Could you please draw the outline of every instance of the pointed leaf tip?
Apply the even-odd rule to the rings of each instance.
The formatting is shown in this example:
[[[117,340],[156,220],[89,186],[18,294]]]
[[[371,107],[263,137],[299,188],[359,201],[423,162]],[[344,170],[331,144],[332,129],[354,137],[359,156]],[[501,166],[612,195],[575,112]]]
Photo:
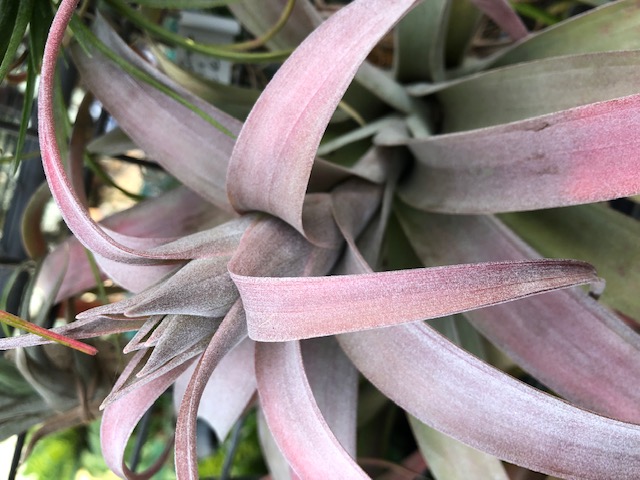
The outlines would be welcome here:
[[[54,332],[27,321],[21,318],[4,311],[0,311],[0,321],[15,328],[37,335],[43,338],[76,350],[89,355],[95,355],[99,352],[95,347]]]
[[[538,260],[481,263],[353,275],[322,277],[285,277],[277,278],[246,276],[230,273],[240,293],[247,316],[249,336],[258,341],[285,341],[372,329],[433,318],[498,304],[553,290],[589,283],[600,283],[593,266],[583,261],[542,259]]]

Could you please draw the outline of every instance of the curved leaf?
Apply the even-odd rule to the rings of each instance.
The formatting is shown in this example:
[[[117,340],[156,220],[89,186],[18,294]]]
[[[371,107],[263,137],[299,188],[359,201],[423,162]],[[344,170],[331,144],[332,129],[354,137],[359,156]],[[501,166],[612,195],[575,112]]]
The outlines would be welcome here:
[[[99,255],[113,260],[146,264],[158,263],[158,259],[165,260],[184,259],[182,252],[170,254],[154,254],[147,251],[151,245],[156,246],[167,242],[163,239],[138,239],[117,234],[101,228],[89,216],[74,190],[62,165],[60,154],[56,141],[53,102],[55,69],[58,54],[65,30],[74,12],[76,0],[63,0],[55,16],[45,49],[42,71],[41,89],[39,97],[39,126],[41,147],[44,168],[52,193],[58,204],[67,223],[84,245]],[[96,53],[92,58],[97,62],[102,61],[104,68],[111,66],[113,75],[101,70],[100,76],[104,79],[108,78],[109,87],[113,87],[118,79],[135,88],[118,88],[113,98],[122,100],[122,93],[126,91],[135,95],[135,101],[128,99],[121,106],[132,113],[131,106],[149,107],[149,100],[153,105],[153,115],[157,120],[164,110],[171,117],[170,124],[174,128],[159,129],[157,123],[153,123],[153,131],[163,131],[163,139],[145,137],[154,146],[175,147],[175,143],[168,142],[164,131],[176,132],[182,124],[180,120],[176,120],[176,110],[166,110],[158,109],[154,101],[164,101],[184,112],[186,108],[172,101],[149,85],[142,86],[114,67]],[[226,162],[219,159],[225,159],[225,138],[227,147],[226,151],[230,151],[232,140],[213,127],[196,114],[186,113],[201,120],[189,123],[188,133],[193,133],[194,125],[207,124],[205,136],[217,138],[215,148],[206,154],[205,162],[210,164],[209,174],[214,169],[221,165],[223,176]],[[218,192],[219,205],[225,207],[224,190],[212,189],[208,186],[201,190],[206,194]],[[184,146],[193,148],[203,143],[190,140],[188,136],[169,137],[187,141]],[[140,122],[131,122],[138,127],[150,116],[149,111],[144,111]],[[234,120],[225,117],[224,121],[237,125]],[[178,153],[183,153],[189,149],[179,149]],[[158,148],[161,157],[164,150]],[[136,60],[144,66],[144,61]],[[214,111],[213,116],[220,115]],[[147,104],[141,101],[146,98]],[[183,172],[188,171],[181,166]],[[116,114],[115,109],[110,113]]]
[[[281,451],[291,466],[300,477],[309,479],[334,478],[369,478],[342,447],[325,422],[317,405],[305,374],[299,342],[288,342],[284,343],[256,343],[256,375],[261,406],[270,429]]]
[[[503,52],[488,60],[493,67],[555,56],[595,52],[619,50],[634,50],[640,48],[640,42],[635,32],[640,24],[640,10],[635,0],[623,0],[612,2],[545,29],[537,34],[533,35]]]
[[[474,447],[508,461],[534,470],[564,478],[597,479],[608,478],[632,479],[640,475],[640,427],[606,418],[580,409],[536,390],[489,366],[454,345],[424,324],[411,324],[386,329],[374,330],[339,336],[340,344],[359,370],[386,395],[423,422]]]
[[[131,471],[126,465],[124,459],[124,451],[128,440],[137,424],[145,413],[168,387],[175,382],[176,378],[190,365],[186,363],[169,372],[138,388],[107,406],[104,411],[101,426],[100,436],[103,456],[110,469],[122,478],[133,480],[145,480],[151,478],[162,466],[169,450],[165,451],[157,463],[144,473],[138,474]]]
[[[588,54],[546,59],[524,63],[475,75],[445,87],[435,94],[442,107],[442,133],[473,129],[522,120],[532,117],[637,93],[640,89],[640,51],[626,51]],[[420,92],[416,87],[411,92]]]
[[[243,408],[248,400],[245,396],[247,390],[255,391],[255,378],[248,379],[244,374],[241,379],[242,388],[229,390],[224,397],[233,399],[228,402],[216,398],[215,392],[220,386],[220,382],[210,381],[216,369],[225,359],[229,362],[228,354],[246,335],[246,326],[243,311],[238,301],[226,316],[190,375],[183,374],[178,380],[174,389],[174,404],[179,406],[179,410],[176,428],[176,469],[180,478],[198,478],[196,446],[196,436],[197,418],[204,417],[217,434],[219,439],[223,439],[237,419],[237,407]],[[245,349],[254,347],[247,342],[245,348],[241,351],[239,367],[246,367],[246,356],[253,358],[253,351],[247,353]],[[236,357],[231,359],[230,370],[234,371]],[[216,401],[209,398],[205,405],[202,400],[204,396],[211,397]],[[219,403],[225,403],[221,410]],[[249,367],[253,370],[253,361]],[[238,402],[238,397],[245,400]],[[222,376],[228,379],[228,374]]]
[[[554,391],[580,406],[626,421],[640,422],[640,412],[637,407],[640,400],[639,393],[628,379],[640,376],[640,338],[618,318],[583,292],[566,290],[538,297],[466,313],[474,325],[497,346],[504,350],[523,368]],[[535,257],[535,253],[516,236],[495,219],[487,216],[445,216],[398,208],[399,217],[417,254],[428,265],[452,263],[462,261],[483,261],[507,258],[512,260]]]
[[[227,176],[227,187],[231,203],[237,211],[262,210],[281,218],[301,232],[304,232],[302,215],[305,194],[311,170],[320,139],[334,110],[367,54],[387,30],[414,4],[414,0],[401,0],[389,3],[381,0],[361,0],[346,6],[321,25],[307,38],[278,71],[252,110],[240,134],[232,155]],[[352,29],[355,20],[359,29]],[[266,182],[268,189],[263,188]]]
[[[640,126],[640,117],[634,114],[640,106],[640,94],[575,108],[518,122],[467,132],[439,136],[406,142],[418,160],[411,176],[399,192],[407,203],[418,208],[446,213],[490,213],[538,209],[596,202],[640,193],[640,158],[637,154],[639,141],[636,134]]]

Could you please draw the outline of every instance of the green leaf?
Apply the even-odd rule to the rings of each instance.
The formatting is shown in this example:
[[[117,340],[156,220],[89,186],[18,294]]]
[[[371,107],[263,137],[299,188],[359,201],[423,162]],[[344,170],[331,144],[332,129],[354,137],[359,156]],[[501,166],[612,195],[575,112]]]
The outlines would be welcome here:
[[[2,81],[8,72],[14,60],[14,58],[26,31],[27,26],[30,20],[33,7],[33,0],[19,0],[17,10],[13,23],[6,25],[1,21],[0,27],[5,28],[11,28],[7,25],[13,25],[9,39],[3,53],[4,55],[0,64],[0,81]],[[3,15],[5,6],[3,1]],[[9,14],[12,12],[9,8]]]
[[[506,65],[548,57],[566,55],[617,50],[627,50],[640,49],[640,37],[637,33],[640,23],[640,7],[635,0],[622,0],[598,8],[555,25],[517,44],[489,60],[488,64],[493,67]]]
[[[405,82],[430,80],[435,82],[444,80],[444,46],[448,20],[452,2],[448,0],[430,0],[419,5],[403,18],[396,28],[395,72],[397,80]]]
[[[592,103],[608,100],[637,93],[640,89],[640,50],[633,51],[596,53],[553,58],[519,64],[478,74],[447,87],[436,93],[436,97],[441,105],[443,121],[443,133],[467,130],[516,121]]]
[[[613,210],[602,204],[572,207],[501,215],[501,219],[535,249],[545,256],[552,257],[568,257],[585,260],[593,264],[601,277],[607,281],[607,286],[601,300],[605,303],[636,319],[640,319],[640,298],[637,293],[640,285],[640,245],[637,240],[640,236],[640,222]]]
[[[540,23],[544,25],[552,25],[560,22],[560,19],[552,15],[541,8],[529,3],[512,2],[511,4],[516,12],[522,16],[527,17]]]
[[[243,62],[275,62],[284,60],[290,55],[291,51],[257,52],[243,52],[235,51],[231,46],[219,45],[207,45],[195,42],[178,34],[174,33],[155,23],[150,20],[142,14],[131,8],[124,2],[120,0],[107,0],[110,6],[120,14],[151,35],[173,46],[177,46],[187,50],[217,58],[234,61]]]
[[[34,475],[41,480],[73,480],[78,469],[80,453],[83,441],[79,431],[75,429],[70,429],[61,433],[52,435],[41,440],[37,443],[33,452],[26,463],[24,474],[29,475]]]
[[[20,2],[13,0],[0,0],[0,11],[3,13],[0,16],[0,58],[5,59],[13,31],[13,27],[16,23],[16,20],[18,9]]]
[[[28,61],[27,78],[25,90],[18,137],[13,159],[12,164],[12,172],[17,172],[18,167],[22,159],[22,155],[26,139],[27,139],[27,132],[30,121],[34,99],[36,79],[37,75],[37,67],[31,52],[28,57]]]
[[[234,136],[227,128],[198,107],[190,103],[181,96],[168,87],[145,72],[122,58],[114,52],[91,32],[77,17],[73,17],[70,24],[75,36],[82,47],[85,51],[90,52],[95,49],[117,65],[130,75],[137,79],[150,85],[192,111],[215,127],[223,133],[233,138]]]
[[[30,55],[34,57],[35,63],[39,72],[47,37],[53,18],[53,12],[50,0],[35,0],[35,3],[32,14],[29,29]]]
[[[476,27],[482,15],[479,9],[469,0],[450,0],[451,6],[451,11],[446,32],[445,52],[446,64],[449,67],[454,67],[459,65],[468,49],[470,43],[475,33]]]

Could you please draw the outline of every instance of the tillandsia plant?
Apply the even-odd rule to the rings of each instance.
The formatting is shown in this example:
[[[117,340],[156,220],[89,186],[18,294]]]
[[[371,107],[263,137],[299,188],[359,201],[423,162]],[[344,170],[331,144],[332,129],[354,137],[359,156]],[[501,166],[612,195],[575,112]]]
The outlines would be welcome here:
[[[39,96],[39,138],[50,191],[74,237],[48,255],[35,286],[60,300],[92,287],[94,280],[82,247],[92,251],[104,275],[133,294],[120,301],[88,310],[54,332],[73,340],[135,330],[124,351],[133,354],[104,403],[101,433],[103,456],[112,470],[123,478],[150,478],[158,468],[135,474],[124,463],[124,447],[144,412],[172,385],[176,405],[175,464],[179,478],[197,478],[196,420],[203,417],[222,439],[247,408],[259,409],[265,457],[274,478],[369,478],[356,446],[360,375],[406,412],[421,455],[435,478],[508,478],[506,463],[563,478],[619,479],[640,477],[640,414],[634,381],[640,374],[640,340],[631,326],[639,315],[637,222],[595,203],[640,194],[637,82],[640,12],[634,1],[618,0],[532,34],[507,2],[496,0],[470,3],[459,0],[355,0],[324,19],[312,3],[277,0],[230,2],[229,9],[257,39],[244,45],[214,46],[185,41],[121,0],[109,0],[105,9],[142,27],[147,35],[136,42],[136,50],[151,53],[160,70],[132,50],[100,14],[76,17],[76,0],[60,1],[44,53]],[[133,143],[183,185],[97,223],[90,217],[79,170],[85,148],[119,154]],[[61,153],[54,108],[56,63],[69,25],[74,39],[68,45],[85,87],[113,115],[126,139],[113,132],[92,142],[82,126]],[[261,93],[198,81],[167,61],[156,41],[244,63],[286,59]],[[494,52],[483,56],[468,48],[482,11],[513,41],[493,43]],[[496,346],[556,395],[548,394],[517,380],[490,364],[488,345]],[[365,60],[390,29],[395,30],[393,61],[386,70]],[[594,262],[616,291],[597,300],[603,284],[591,265],[580,260],[543,259],[518,233],[547,256],[576,255]],[[34,334],[1,340],[2,349],[26,347],[49,341]],[[192,6],[209,3],[144,1],[136,4],[152,6]],[[70,266],[58,286],[51,278],[68,255]],[[210,94],[218,108],[197,97],[189,89]],[[604,242],[618,242],[611,252],[597,253]]]

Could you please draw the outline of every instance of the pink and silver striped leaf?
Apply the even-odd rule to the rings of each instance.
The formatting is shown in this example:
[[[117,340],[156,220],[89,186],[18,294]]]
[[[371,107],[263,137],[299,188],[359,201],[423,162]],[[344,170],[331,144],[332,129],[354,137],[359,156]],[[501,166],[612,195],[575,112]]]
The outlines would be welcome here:
[[[329,428],[315,400],[306,376],[299,342],[285,342],[283,343],[256,343],[256,374],[261,405],[269,428],[279,448],[297,475],[304,479],[339,478],[369,478],[341,445]]]
[[[640,476],[640,426],[606,418],[573,406],[530,387],[497,370],[457,347],[425,324],[414,324],[341,335],[339,341],[345,352],[358,368],[377,388],[407,411],[428,425],[469,445],[509,462],[551,475],[570,479],[599,480],[604,478],[629,479]]]
[[[444,213],[473,214],[541,209],[602,201],[640,193],[640,158],[637,154],[640,144],[637,132],[640,127],[640,118],[635,113],[640,106],[640,94],[579,107],[518,122],[466,132],[437,136],[419,140],[408,140],[406,143],[418,160],[411,176],[399,191],[402,198],[416,208]]]

